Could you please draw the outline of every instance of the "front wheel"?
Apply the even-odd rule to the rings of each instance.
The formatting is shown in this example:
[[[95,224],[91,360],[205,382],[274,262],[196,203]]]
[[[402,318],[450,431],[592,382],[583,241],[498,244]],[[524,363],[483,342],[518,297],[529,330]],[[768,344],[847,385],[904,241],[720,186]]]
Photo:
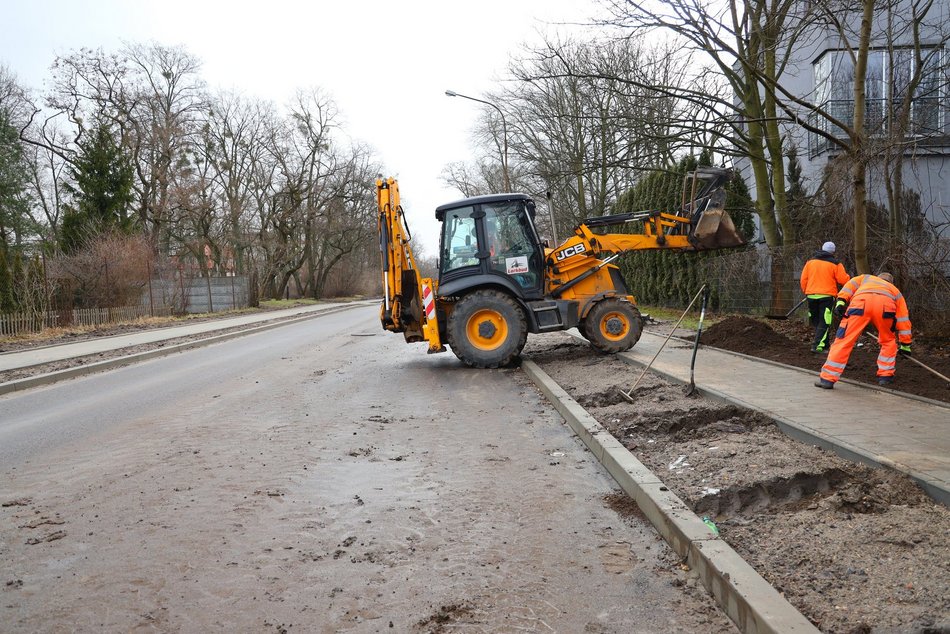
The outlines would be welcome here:
[[[641,315],[635,306],[626,301],[615,298],[609,298],[597,302],[585,318],[582,324],[581,331],[584,337],[589,340],[596,349],[608,353],[616,353],[630,349],[639,340],[642,330],[642,321]]]
[[[458,358],[468,366],[480,368],[495,368],[508,365],[517,358],[525,345],[527,336],[527,323],[523,312],[517,303],[507,294],[493,290],[481,290],[467,295],[458,302],[449,316],[447,327],[447,343]]]

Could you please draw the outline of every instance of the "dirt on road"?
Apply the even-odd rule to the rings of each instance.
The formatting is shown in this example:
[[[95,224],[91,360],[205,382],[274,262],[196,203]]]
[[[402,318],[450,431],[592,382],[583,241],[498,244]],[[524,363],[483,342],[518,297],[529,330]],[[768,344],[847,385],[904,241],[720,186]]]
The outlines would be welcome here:
[[[127,335],[184,325],[213,322],[239,315],[233,312],[216,315],[204,315],[183,320],[166,318],[142,319],[131,322],[93,327],[48,330],[40,333],[0,339],[0,354],[18,352],[50,346],[78,343],[108,337]],[[160,349],[172,348],[179,345],[277,323],[299,319],[298,315],[276,317],[251,324],[227,327],[222,323],[222,328],[196,334],[170,338],[148,343],[139,344],[12,370],[0,371],[0,384],[11,381],[17,381],[42,374],[51,373]],[[274,311],[262,310],[264,314]]]
[[[785,436],[769,418],[742,408],[685,396],[683,387],[648,373],[633,394],[634,405],[621,396],[641,370],[614,357],[598,354],[586,343],[562,333],[530,338],[525,352],[700,516],[708,516],[717,526],[724,540],[823,632],[950,632],[950,511],[927,497],[912,480],[899,473],[857,464]],[[710,330],[709,338],[720,343],[755,341],[754,351],[771,351],[770,340],[787,349],[786,337],[742,318],[722,322]],[[670,324],[652,326],[666,335]],[[817,372],[818,362],[809,354],[808,359]]]
[[[7,632],[423,632],[731,632],[736,630],[649,524],[626,507],[613,482],[518,368],[478,372],[461,366],[452,354],[432,355],[408,348],[399,336],[380,332],[372,308],[306,322],[132,368],[3,397],[4,405],[17,401],[20,422],[67,433],[74,422],[91,421],[91,434],[0,467],[0,631]],[[141,375],[131,384],[118,374]]]

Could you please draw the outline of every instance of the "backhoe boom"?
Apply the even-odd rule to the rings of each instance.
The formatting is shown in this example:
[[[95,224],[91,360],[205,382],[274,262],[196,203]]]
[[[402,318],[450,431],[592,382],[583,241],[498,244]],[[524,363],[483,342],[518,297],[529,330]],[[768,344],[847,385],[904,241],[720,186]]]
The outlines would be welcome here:
[[[410,243],[411,237],[399,199],[398,186],[394,178],[385,179],[376,180],[378,208],[378,228],[381,255],[383,294],[380,317],[384,329],[393,332],[402,332],[407,342],[427,341],[429,345],[429,353],[445,351],[441,343],[435,307],[435,285],[431,279],[422,277],[417,267]]]

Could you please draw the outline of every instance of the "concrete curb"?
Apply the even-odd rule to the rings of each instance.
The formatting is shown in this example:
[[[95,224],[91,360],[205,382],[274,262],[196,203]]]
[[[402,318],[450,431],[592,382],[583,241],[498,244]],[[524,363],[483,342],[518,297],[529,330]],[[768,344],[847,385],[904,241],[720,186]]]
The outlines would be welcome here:
[[[138,362],[182,352],[287,325],[293,324],[320,316],[348,310],[362,304],[353,304],[313,312],[297,317],[219,335],[215,335],[189,342],[75,367],[0,384],[0,395],[47,385],[91,373],[104,371]]]
[[[524,357],[521,366],[624,491],[633,498],[656,529],[678,555],[685,558],[689,566],[697,571],[704,585],[741,631],[747,634],[813,632],[819,631],[728,545],[716,535],[644,465],[638,460],[538,366]]]

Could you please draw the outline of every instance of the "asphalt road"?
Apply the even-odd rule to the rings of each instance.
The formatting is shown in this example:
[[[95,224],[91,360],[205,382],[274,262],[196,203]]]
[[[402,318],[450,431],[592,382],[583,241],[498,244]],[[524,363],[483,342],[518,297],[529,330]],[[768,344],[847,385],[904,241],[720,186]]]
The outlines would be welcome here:
[[[375,307],[329,315],[199,349],[0,398],[0,619],[4,631],[339,631],[507,631],[620,632],[731,631],[731,625],[680,570],[675,558],[646,521],[619,515],[606,501],[617,487],[519,370],[469,370],[449,354],[427,356],[422,345],[407,346],[400,336],[380,332]]]

